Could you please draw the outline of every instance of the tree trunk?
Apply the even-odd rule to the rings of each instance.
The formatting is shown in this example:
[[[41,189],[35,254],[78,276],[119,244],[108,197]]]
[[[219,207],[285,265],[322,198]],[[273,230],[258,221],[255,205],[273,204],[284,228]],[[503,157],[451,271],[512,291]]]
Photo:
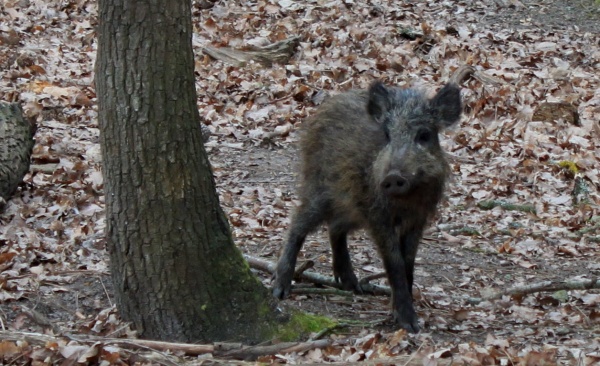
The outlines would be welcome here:
[[[132,322],[143,338],[188,342],[229,341],[259,342],[270,338],[273,334],[275,312],[270,294],[250,270],[232,240],[228,222],[220,207],[210,166],[203,146],[200,119],[197,109],[193,69],[191,10],[191,0],[99,0],[99,27],[96,81],[99,109],[100,139],[104,162],[107,227],[107,237],[117,306],[123,318]]]
[[[32,127],[30,123],[24,119],[22,113],[20,105],[11,103],[0,102],[0,210],[9,198],[13,195],[24,176],[29,170],[30,162],[30,158],[34,144]]]

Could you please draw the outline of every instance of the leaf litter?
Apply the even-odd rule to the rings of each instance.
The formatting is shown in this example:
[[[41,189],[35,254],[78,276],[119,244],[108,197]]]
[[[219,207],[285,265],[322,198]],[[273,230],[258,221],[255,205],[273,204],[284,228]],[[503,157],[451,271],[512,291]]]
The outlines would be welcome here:
[[[462,65],[471,65],[483,78],[471,77],[461,84],[465,110],[460,126],[441,137],[453,170],[446,198],[425,237],[417,261],[415,300],[425,329],[418,336],[395,330],[388,320],[387,297],[297,294],[286,303],[354,325],[330,337],[336,342],[328,348],[262,358],[262,362],[287,363],[385,361],[408,354],[426,365],[446,364],[450,360],[463,364],[593,364],[600,361],[599,304],[597,290],[575,290],[508,296],[472,305],[468,299],[511,287],[550,280],[595,280],[600,272],[598,261],[600,237],[600,124],[600,49],[598,41],[598,11],[584,1],[571,2],[470,1],[415,2],[330,0],[290,1],[193,1],[193,12],[198,108],[211,135],[206,145],[213,166],[222,205],[230,218],[235,241],[244,253],[275,261],[296,202],[294,194],[297,130],[326,96],[353,88],[366,88],[374,78],[402,87],[440,88]],[[2,330],[90,334],[95,336],[136,337],[114,310],[103,233],[105,228],[103,186],[93,74],[96,46],[97,8],[93,1],[6,0],[0,7],[0,98],[20,103],[38,126],[32,164],[53,168],[33,168],[0,217],[0,312]],[[50,359],[84,363],[134,363],[136,356],[116,346],[62,341],[38,345],[8,340],[0,343],[2,360],[22,359],[37,363]],[[234,67],[203,54],[203,47],[260,47],[295,36],[301,40],[296,53],[288,63],[265,67],[253,61]],[[380,261],[366,233],[358,232],[351,236],[350,250],[360,278],[383,270]],[[331,257],[324,229],[308,238],[299,260],[314,260],[316,271],[330,276]],[[258,273],[268,286],[269,275]],[[481,209],[485,201],[497,204]]]

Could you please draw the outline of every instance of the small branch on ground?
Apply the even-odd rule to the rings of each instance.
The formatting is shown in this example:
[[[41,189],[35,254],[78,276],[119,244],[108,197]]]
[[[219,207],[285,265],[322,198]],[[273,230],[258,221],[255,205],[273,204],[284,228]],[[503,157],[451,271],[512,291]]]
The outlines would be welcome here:
[[[339,289],[343,291],[342,284],[338,282],[332,277],[324,276],[314,272],[304,271],[306,272],[301,273],[299,277],[295,277],[296,280],[303,280],[311,282],[315,284]],[[249,264],[251,268],[257,269],[274,275],[275,269],[275,264],[255,257],[244,255],[244,257]],[[363,293],[377,295],[384,295],[391,296],[391,289],[387,286],[366,283],[360,282]]]
[[[298,277],[307,270],[314,267],[314,261],[310,260],[304,262],[299,266],[297,267],[294,273],[294,278],[296,278]]]
[[[536,210],[534,206],[529,204],[522,204],[524,205],[517,204],[513,204],[508,202],[497,200],[489,200],[483,201],[477,203],[478,207],[484,210],[490,210],[496,207],[500,207],[506,210],[526,212],[527,213],[531,213],[535,214]]]
[[[450,82],[455,84],[459,84],[463,81],[467,79],[475,73],[477,71],[471,66],[467,65],[463,65],[454,71],[450,78]]]
[[[575,232],[577,238],[579,238],[584,235],[594,234],[598,232],[600,232],[600,218],[596,217],[589,221],[591,225],[580,229]],[[591,237],[588,237],[588,240],[592,240],[593,241]]]
[[[464,163],[471,164],[475,163],[475,160],[473,156],[460,156],[456,155],[451,152],[447,152],[446,155],[450,161],[457,163]]]
[[[319,348],[324,348],[331,345],[333,341],[326,339],[322,340],[318,340],[305,342],[293,343],[289,342],[276,344],[267,346],[260,346],[246,347],[224,353],[213,353],[216,357],[239,359],[247,360],[250,359],[255,359],[260,356],[278,354],[285,354],[295,352],[297,353]]]
[[[263,47],[249,46],[246,50],[242,50],[225,47],[215,48],[217,47],[206,47],[201,50],[212,58],[240,67],[252,60],[261,64],[267,67],[271,67],[273,63],[286,64],[293,55],[299,43],[299,37],[292,37],[285,40],[274,43]]]
[[[310,341],[314,341],[320,339],[338,329],[350,327],[350,325],[345,323],[339,323],[332,326],[324,328],[309,339]]]
[[[463,65],[454,71],[450,77],[449,81],[456,84],[459,84],[471,77],[480,81],[481,83],[496,86],[506,85],[507,83],[500,79],[481,71],[476,70],[475,68],[469,65]]]
[[[483,301],[494,300],[499,299],[504,296],[517,295],[523,295],[540,292],[552,292],[564,290],[581,290],[596,289],[600,288],[600,280],[594,278],[590,280],[564,281],[545,281],[528,285],[520,286],[516,286],[503,291],[499,291],[488,294],[479,298],[469,298],[467,301],[472,304],[477,304]]]
[[[51,174],[55,172],[59,165],[60,164],[51,163],[49,164],[31,164],[30,167],[30,171],[33,173],[38,173]]]
[[[364,277],[359,280],[359,284],[362,286],[363,284],[367,284],[375,279],[384,278],[387,276],[385,272],[379,272],[381,273],[377,273],[367,276]]]
[[[33,345],[44,346],[49,343],[62,344],[64,339],[92,346],[97,343],[104,345],[115,345],[127,349],[141,349],[160,352],[168,351],[181,353],[191,357],[209,353],[216,357],[230,359],[255,359],[259,356],[307,351],[312,349],[329,347],[333,340],[318,340],[303,342],[287,342],[263,346],[247,346],[237,343],[216,343],[212,345],[204,345],[168,342],[138,339],[130,339],[108,338],[83,335],[53,336],[36,333],[13,331],[0,331],[0,341],[19,341],[24,340]]]
[[[349,291],[332,288],[326,288],[304,287],[295,287],[291,290],[293,294],[310,294],[325,295],[329,295],[344,296],[349,297],[353,296],[353,292]]]
[[[271,262],[257,258],[249,256],[244,254],[243,256],[250,266],[250,267],[267,273],[274,274],[275,272],[275,264]]]

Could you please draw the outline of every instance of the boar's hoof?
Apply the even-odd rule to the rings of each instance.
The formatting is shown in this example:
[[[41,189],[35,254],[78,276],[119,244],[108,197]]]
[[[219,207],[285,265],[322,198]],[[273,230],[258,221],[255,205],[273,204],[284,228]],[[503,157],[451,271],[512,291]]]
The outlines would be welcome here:
[[[290,281],[287,285],[281,284],[276,278],[274,287],[273,288],[272,292],[274,297],[279,299],[283,299],[287,298],[290,294],[291,290],[291,283]]]
[[[352,271],[347,273],[335,274],[335,281],[342,284],[342,289],[348,291],[352,291],[356,294],[363,294],[362,288],[356,276]]]
[[[418,323],[418,319],[413,309],[412,314],[409,315],[410,312],[403,311],[404,315],[402,315],[397,311],[393,312],[394,321],[402,328],[406,330],[407,332],[412,333],[417,333],[420,331],[420,327]]]

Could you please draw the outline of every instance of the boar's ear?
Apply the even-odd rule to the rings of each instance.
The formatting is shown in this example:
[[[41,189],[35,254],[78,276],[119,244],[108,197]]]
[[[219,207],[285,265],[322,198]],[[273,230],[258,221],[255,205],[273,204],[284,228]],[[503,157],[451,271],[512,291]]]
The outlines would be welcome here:
[[[379,81],[375,81],[369,88],[369,98],[367,106],[367,110],[370,115],[376,120],[380,120],[381,116],[389,110],[391,105],[389,92],[383,84]]]
[[[439,119],[439,127],[443,129],[452,125],[459,120],[462,109],[459,87],[455,84],[450,83],[445,85],[430,101],[430,105],[435,116],[435,118]]]

